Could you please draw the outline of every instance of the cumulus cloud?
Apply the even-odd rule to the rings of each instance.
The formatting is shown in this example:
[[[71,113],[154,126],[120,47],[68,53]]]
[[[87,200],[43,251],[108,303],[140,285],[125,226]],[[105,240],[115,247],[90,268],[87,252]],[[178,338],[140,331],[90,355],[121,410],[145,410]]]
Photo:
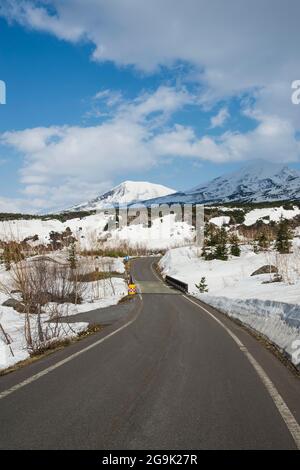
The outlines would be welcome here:
[[[38,208],[45,209],[45,201],[40,199],[36,198],[27,199],[19,197],[12,198],[2,197],[0,195],[0,212],[11,213],[36,213]]]
[[[16,213],[20,212],[22,205],[22,201],[12,199],[8,198],[0,197],[0,213],[3,212]]]
[[[230,0],[226,2],[218,0],[188,0],[184,2],[175,0],[130,1],[118,0],[111,2],[103,0],[1,0],[0,14],[10,21],[15,21],[27,27],[52,34],[58,38],[73,42],[88,41],[94,46],[92,59],[99,62],[110,61],[122,66],[132,65],[138,69],[148,72],[158,70],[161,65],[171,67],[179,61],[192,65],[194,79],[200,81],[203,87],[202,103],[210,103],[229,96],[235,96],[248,90],[255,92],[258,108],[266,114],[276,114],[285,119],[290,119],[295,127],[300,128],[300,112],[290,103],[291,92],[290,88],[292,81],[299,78],[299,24],[300,4],[298,0],[290,0],[288,5],[281,0]]]
[[[56,36],[60,39],[64,39],[69,41],[76,42],[84,37],[84,29],[79,25],[65,24],[62,18],[55,14],[50,14],[48,8],[51,3],[46,1],[16,0],[2,0],[0,7],[0,14],[10,21],[16,21],[23,25],[36,30],[48,32]]]
[[[235,132],[224,132],[221,136],[215,137],[206,135],[200,138],[197,137],[193,129],[185,126],[177,125],[171,130],[155,137],[152,143],[155,151],[167,156],[174,155],[185,157],[197,158],[217,163],[223,163],[233,161],[240,161],[254,159],[262,159],[272,161],[298,161],[300,153],[300,143],[295,136],[295,130],[289,121],[283,120],[273,116],[260,116],[257,127],[253,130],[245,133]]]
[[[244,133],[227,131],[218,136],[206,135],[199,136],[192,127],[168,123],[168,119],[176,111],[193,102],[193,96],[185,90],[162,86],[152,93],[145,93],[129,103],[122,100],[114,115],[98,125],[85,127],[73,126],[56,126],[47,128],[41,127],[3,133],[0,137],[0,144],[16,149],[23,157],[23,165],[20,174],[24,197],[30,199],[30,205],[35,205],[37,209],[48,207],[61,208],[91,197],[108,188],[116,178],[121,178],[123,173],[143,171],[160,162],[162,158],[176,157],[220,163],[262,158],[272,161],[294,161],[299,158],[300,145],[295,136],[296,131],[291,122],[272,115],[264,115],[251,108],[245,109],[244,113],[257,123],[255,129]],[[220,124],[227,112],[225,108],[226,113],[219,112],[215,118],[214,125]]]
[[[296,137],[300,130],[300,108],[291,104],[291,82],[299,78],[300,62],[298,49],[300,4],[298,0],[290,0],[288,5],[281,0],[229,0],[225,2],[218,0],[188,0],[184,2],[172,0],[131,1],[117,0],[18,0],[1,0],[0,15],[32,29],[49,33],[60,39],[75,43],[87,41],[93,44],[92,60],[100,62],[111,61],[120,66],[130,66],[147,73],[157,72],[161,66],[173,67],[179,62],[189,64],[189,79],[201,83],[201,96],[196,97],[199,105],[212,106],[233,96],[240,98],[246,94],[254,99],[253,109],[247,109],[247,116],[253,120],[254,129],[246,132],[227,131],[216,137],[183,125],[170,124],[170,118],[178,110],[196,100],[186,89],[161,86],[154,93],[146,92],[128,104],[120,92],[101,90],[95,95],[95,115],[104,116],[101,106],[105,106],[104,123],[87,127],[73,126],[38,128],[6,133],[1,138],[2,144],[10,146],[19,151],[24,159],[21,177],[25,193],[36,197],[36,202],[40,203],[44,187],[48,199],[60,203],[57,192],[63,194],[63,188],[67,188],[64,197],[71,197],[80,184],[83,197],[101,181],[111,182],[129,168],[133,171],[147,169],[166,156],[173,156],[218,162],[234,161],[261,158],[273,161],[296,161],[299,157],[299,143]],[[211,129],[224,126],[230,114],[224,106],[211,120]]]
[[[154,153],[151,143],[153,137],[159,130],[159,126],[175,111],[191,101],[191,96],[183,89],[161,86],[151,94],[144,93],[131,102],[121,100],[114,114],[98,125],[85,127],[75,126],[66,126],[40,127],[18,131],[5,132],[0,137],[0,144],[18,151],[23,158],[23,165],[20,174],[20,179],[23,186],[23,195],[29,199],[36,197],[37,209],[43,206],[60,208],[92,197],[109,188],[113,181],[129,171],[133,174],[139,171],[148,169],[156,164],[158,155]],[[108,92],[104,96],[111,96]]]
[[[179,59],[199,66],[207,81],[218,90],[229,91],[267,84],[292,70],[297,71],[298,57],[298,16],[300,7],[298,0],[290,0],[288,6],[281,0],[230,0],[224,3],[217,0],[189,0],[185,2],[170,0],[152,0],[151,2],[138,0],[123,1],[91,0],[2,0],[0,10],[1,14],[7,18],[41,31],[46,31],[62,39],[73,41],[89,40],[94,46],[93,58],[100,61],[109,60],[121,65],[132,64],[143,70],[152,70],[162,64],[170,65]]]

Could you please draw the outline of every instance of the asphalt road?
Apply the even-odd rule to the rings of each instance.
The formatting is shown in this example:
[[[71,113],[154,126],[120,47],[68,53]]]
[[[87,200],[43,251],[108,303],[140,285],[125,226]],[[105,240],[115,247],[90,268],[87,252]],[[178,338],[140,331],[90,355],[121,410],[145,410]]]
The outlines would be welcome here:
[[[131,313],[97,334],[0,379],[0,449],[15,449],[296,449],[295,441],[264,383],[245,353],[245,347],[267,374],[296,420],[300,422],[300,381],[261,344],[244,330],[213,310],[205,311],[198,302],[192,303],[179,293],[161,293],[146,293],[134,300]],[[158,281],[151,269],[151,259],[140,259],[133,264],[134,278],[147,283]],[[243,347],[239,346],[225,329],[214,318],[220,321],[243,342]],[[19,384],[41,371],[42,376],[20,387]]]

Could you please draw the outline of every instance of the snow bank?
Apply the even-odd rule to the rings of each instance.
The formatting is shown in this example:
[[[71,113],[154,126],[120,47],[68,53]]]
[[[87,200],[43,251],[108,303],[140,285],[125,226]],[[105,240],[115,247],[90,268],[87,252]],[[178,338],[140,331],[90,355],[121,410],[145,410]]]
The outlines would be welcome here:
[[[271,275],[267,274],[251,276],[254,271],[264,265],[274,262],[275,254],[253,253],[246,247],[242,247],[241,257],[233,257],[227,261],[214,260],[206,261],[200,257],[200,250],[195,247],[184,247],[168,251],[159,263],[164,275],[169,275],[179,279],[188,284],[190,294],[219,309],[230,316],[234,317],[266,336],[276,345],[290,355],[292,354],[294,341],[300,340],[300,279],[298,261],[293,254],[289,255],[277,255],[282,256],[288,269],[291,282],[269,283],[262,283],[270,280]],[[207,294],[200,294],[194,285],[199,283],[201,276],[205,276],[209,291]]]
[[[93,282],[89,282],[86,290],[84,294],[84,298],[82,303],[76,305],[72,304],[68,304],[68,314],[75,314],[106,307],[117,304],[126,294],[127,296],[128,289],[126,281],[122,278],[117,278],[113,277],[110,279],[101,280]]]
[[[230,316],[239,320],[253,329],[262,334],[275,344],[291,358],[294,352],[293,343],[300,339],[300,306],[271,300],[247,299],[235,299],[223,297],[216,297],[206,294],[196,295],[205,302]]]
[[[0,333],[0,370],[11,366],[29,357],[29,353],[26,342],[24,333],[25,321],[25,315],[17,312],[12,308],[0,306],[0,322],[5,332],[11,341],[10,348],[5,345],[3,334]],[[88,324],[83,322],[79,322],[70,324],[66,323],[61,323],[59,326],[59,333],[56,339],[60,339],[71,338],[87,328]],[[37,337],[37,332],[36,315],[30,315],[30,324],[33,338]],[[42,323],[43,323],[49,320],[49,315],[45,314],[41,316]],[[0,294],[0,303],[2,304],[3,297]]]
[[[3,221],[0,222],[0,241],[13,240],[21,242],[26,238],[36,235],[39,237],[38,241],[32,244],[48,244],[50,240],[49,235],[51,231],[62,233],[69,227],[74,235],[80,242],[81,246],[88,249],[95,245],[95,242],[102,232],[110,216],[102,212],[82,218],[83,219],[77,218],[62,222],[56,219],[42,220],[39,219]]]
[[[255,224],[258,220],[262,220],[265,223],[269,223],[270,221],[279,222],[280,218],[282,217],[286,219],[292,219],[300,214],[300,210],[296,205],[290,210],[285,209],[281,206],[282,207],[264,208],[256,209],[252,210],[245,215],[244,225],[249,226]]]
[[[150,228],[142,224],[133,224],[110,232],[110,236],[108,245],[114,246],[123,242],[133,247],[140,246],[150,250],[161,249],[166,249],[185,244],[191,243],[195,236],[195,230],[189,223],[175,221],[175,214],[170,214],[160,218],[154,219]]]
[[[180,245],[187,244],[193,240],[195,233],[194,228],[188,223],[175,221],[175,215],[170,214],[163,217],[154,219],[150,228],[143,224],[132,223],[131,225],[117,229],[107,231],[103,231],[112,215],[101,212],[82,218],[72,219],[62,223],[58,220],[42,220],[38,219],[24,220],[4,221],[0,222],[0,241],[14,240],[20,242],[27,238],[38,234],[38,240],[34,242],[30,241],[31,246],[42,244],[48,244],[50,241],[50,232],[54,231],[62,234],[68,227],[81,245],[81,249],[93,249],[99,245],[99,239],[106,246],[112,248],[117,248],[119,244],[127,244],[134,248],[138,246],[149,250],[160,249],[167,249]]]
[[[219,217],[214,217],[209,220],[209,223],[211,223],[219,227],[221,227],[228,224],[230,220],[230,217],[228,216],[217,216]]]

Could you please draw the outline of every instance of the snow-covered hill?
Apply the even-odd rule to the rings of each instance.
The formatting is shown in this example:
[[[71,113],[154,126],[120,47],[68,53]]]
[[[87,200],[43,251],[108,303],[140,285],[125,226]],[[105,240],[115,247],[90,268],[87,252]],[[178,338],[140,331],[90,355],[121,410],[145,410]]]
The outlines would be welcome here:
[[[165,197],[155,199],[147,202],[147,204],[158,203],[207,203],[242,202],[262,202],[292,199],[300,199],[300,172],[283,165],[260,161],[254,163],[239,170],[216,178],[209,182],[183,192],[179,192]]]
[[[165,196],[174,193],[175,190],[162,185],[147,182],[125,181],[119,185],[90,201],[72,207],[67,211],[79,211],[100,210],[119,205],[127,204]]]

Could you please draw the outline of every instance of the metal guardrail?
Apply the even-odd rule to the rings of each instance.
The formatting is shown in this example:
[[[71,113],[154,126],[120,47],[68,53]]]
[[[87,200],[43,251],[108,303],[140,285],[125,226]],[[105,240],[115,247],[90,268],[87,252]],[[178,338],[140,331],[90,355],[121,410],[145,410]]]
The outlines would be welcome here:
[[[185,293],[188,293],[188,284],[181,281],[177,279],[170,276],[166,276],[165,278],[165,282],[169,285]]]

